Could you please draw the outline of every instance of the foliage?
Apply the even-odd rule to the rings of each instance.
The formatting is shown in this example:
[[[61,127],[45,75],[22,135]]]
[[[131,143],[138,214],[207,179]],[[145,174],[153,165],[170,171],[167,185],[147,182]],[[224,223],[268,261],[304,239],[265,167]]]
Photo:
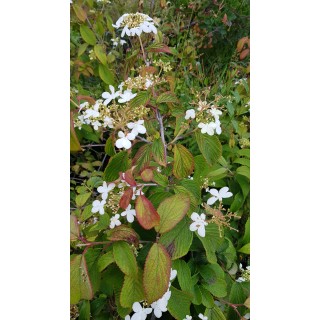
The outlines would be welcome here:
[[[70,138],[71,160],[70,273],[71,299],[73,319],[177,319],[199,318],[204,319],[249,319],[250,246],[249,191],[250,173],[249,26],[249,5],[247,1],[230,0],[226,3],[218,1],[140,1],[74,0],[70,5],[71,19],[71,89],[70,93],[71,123]]]

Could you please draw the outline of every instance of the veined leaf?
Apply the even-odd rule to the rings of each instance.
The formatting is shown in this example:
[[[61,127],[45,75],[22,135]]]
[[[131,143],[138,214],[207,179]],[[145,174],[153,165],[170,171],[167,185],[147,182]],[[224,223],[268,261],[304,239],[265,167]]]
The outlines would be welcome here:
[[[105,50],[103,46],[99,44],[98,44],[94,46],[94,52],[97,57],[102,64],[106,66],[107,64],[107,59]]]
[[[158,104],[163,103],[179,103],[179,101],[177,97],[172,93],[169,91],[170,92],[165,92],[161,94],[157,97],[156,103]]]
[[[158,163],[163,166],[166,166],[166,164],[164,156],[164,146],[160,138],[156,139],[155,139],[152,144],[152,153],[154,160]]]
[[[136,96],[131,100],[130,101],[130,107],[132,108],[136,108],[141,106],[142,104],[144,107],[149,100],[151,96],[151,95],[150,91],[139,91]]]
[[[178,179],[184,178],[191,174],[193,172],[194,166],[194,159],[192,155],[183,145],[177,144],[175,144],[173,152],[174,152],[173,173]]]
[[[193,287],[191,275],[191,271],[187,263],[183,260],[178,259],[173,261],[172,269],[173,269],[177,270],[177,274],[178,280],[181,290],[186,292],[193,296]]]
[[[171,264],[171,260],[169,255],[164,246],[158,243],[154,243],[149,252],[145,262],[143,278],[143,285],[146,297],[149,304],[159,299],[164,295],[168,288],[170,277]]]
[[[114,75],[109,69],[107,66],[100,64],[99,65],[99,75],[102,80],[107,84],[109,85],[113,85],[114,83]]]
[[[169,231],[172,229],[181,221],[188,211],[190,206],[190,197],[186,194],[177,194],[168,198],[161,202],[157,210],[157,211],[160,216],[160,225],[155,227],[156,231],[160,233],[164,233]]]
[[[219,307],[214,304],[211,308],[207,308],[204,314],[208,319],[209,320],[227,320],[222,312],[219,308]]]
[[[87,26],[83,24],[81,25],[80,26],[80,33],[84,41],[91,45],[95,45],[96,43],[96,39],[95,35],[91,29]]]
[[[187,316],[185,315],[190,315],[190,309],[191,299],[192,299],[190,295],[186,293],[171,286],[170,288],[171,294],[171,296],[168,302],[168,306],[167,307],[170,313],[175,319],[179,319],[179,320],[183,319]]]
[[[109,182],[113,181],[119,178],[119,173],[127,170],[129,166],[128,155],[127,151],[122,151],[111,157],[108,164],[104,172],[104,180],[108,182]]]
[[[114,149],[114,143],[111,136],[107,139],[105,146],[105,153],[109,156],[111,157],[115,155],[116,153]]]
[[[126,242],[136,245],[138,245],[139,241],[139,235],[133,229],[128,226],[124,225],[119,225],[121,226],[118,226],[113,229],[107,231],[107,234],[108,240],[113,241],[119,241],[123,240]]]
[[[141,147],[140,148],[134,157],[132,161],[132,165],[135,166],[134,171],[136,173],[140,172],[142,169],[149,165],[150,161],[152,157],[152,149],[151,151],[152,145],[150,144],[146,144]]]
[[[70,215],[70,240],[73,241],[77,240],[80,235],[80,230],[77,217],[73,215]]]
[[[81,6],[77,4],[73,4],[73,6],[72,6],[76,15],[80,21],[84,22],[86,20],[87,16],[86,12]]]
[[[250,243],[247,243],[247,244],[243,246],[243,247],[238,250],[238,252],[244,253],[249,255],[250,253]]]
[[[137,264],[136,259],[131,248],[129,244],[123,241],[118,241],[113,244],[113,253],[114,259],[116,263],[122,272],[127,275],[133,277],[137,277],[138,272],[138,268]]]
[[[153,205],[144,195],[141,195],[137,197],[135,204],[136,216],[139,223],[143,228],[148,230],[151,229],[156,226],[159,225],[160,221],[160,217]]]
[[[109,265],[114,262],[113,252],[111,250],[100,257],[97,264],[98,264],[98,268],[100,272],[104,270]]]

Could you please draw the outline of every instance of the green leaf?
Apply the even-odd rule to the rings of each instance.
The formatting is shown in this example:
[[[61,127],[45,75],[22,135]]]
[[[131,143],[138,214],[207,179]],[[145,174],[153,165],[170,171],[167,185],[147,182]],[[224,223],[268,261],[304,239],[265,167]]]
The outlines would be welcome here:
[[[223,237],[220,237],[219,230],[217,225],[213,223],[210,223],[205,229],[206,233],[205,237],[201,237],[196,233],[198,237],[202,243],[204,248],[205,249],[207,258],[210,263],[216,263],[217,260],[215,252],[219,246],[223,241]]]
[[[241,149],[237,151],[237,153],[238,155],[246,157],[250,159],[250,149]]]
[[[114,181],[115,180],[119,178],[119,173],[121,172],[125,172],[129,167],[128,154],[126,151],[122,151],[111,157],[107,166],[105,169],[104,174],[104,180],[108,182]]]
[[[141,195],[137,197],[135,204],[136,216],[139,223],[143,228],[147,230],[151,229],[156,226],[159,225],[160,219],[160,217],[158,213],[155,209],[153,205],[144,195]]]
[[[165,175],[158,173],[160,172],[154,171],[153,176],[153,181],[161,186],[165,187],[168,186],[168,177]]]
[[[98,44],[94,46],[94,52],[97,57],[102,64],[106,66],[107,64],[107,59],[105,50],[103,46],[99,44]]]
[[[80,235],[80,230],[77,217],[73,215],[70,215],[70,241],[74,241],[78,240],[78,239]]]
[[[229,302],[235,304],[243,304],[246,300],[249,295],[249,292],[245,293],[245,289],[241,283],[235,282],[234,282],[231,288],[231,290],[229,296]],[[227,315],[227,319],[234,320],[238,320],[239,318],[237,314],[233,309],[234,308],[229,307],[228,310]],[[239,307],[237,308],[241,315],[244,311],[245,311],[246,307]]]
[[[113,256],[116,263],[120,269],[123,273],[132,277],[137,277],[138,272],[138,268],[137,264],[136,259],[131,248],[129,244],[123,241],[118,241],[113,244]]]
[[[164,146],[160,138],[159,139],[155,139],[152,144],[152,153],[154,160],[158,163],[163,166],[167,166],[166,165],[164,154]]]
[[[238,167],[236,170],[237,173],[246,177],[249,179],[250,179],[250,169],[246,166],[240,166],[242,167]]]
[[[82,151],[82,149],[79,141],[75,131],[74,128],[71,128],[70,133],[70,151],[73,152],[77,152]]]
[[[138,151],[134,157],[132,161],[132,165],[135,166],[134,171],[134,173],[139,173],[144,167],[148,166],[152,157],[152,145],[150,144],[146,144],[141,147],[140,147]]]
[[[181,221],[188,211],[190,206],[190,197],[186,194],[176,194],[162,201],[157,210],[157,211],[160,216],[160,225],[155,227],[155,230],[160,233],[164,233],[169,231],[172,229]]]
[[[168,302],[168,307],[167,305],[168,310],[172,316],[176,319],[182,320],[187,316],[185,315],[190,315],[190,312],[191,296],[185,292],[179,290],[172,286],[170,287],[171,295],[171,296]]]
[[[246,198],[249,193],[250,189],[250,182],[248,178],[240,174],[236,174],[235,177],[236,180],[239,184],[241,188],[244,199]]]
[[[126,275],[124,278],[124,281],[120,296],[120,302],[123,307],[133,308],[132,307],[133,303],[139,301],[143,300],[145,299],[144,292],[142,284],[143,278],[143,274],[141,270],[139,268],[138,276],[136,277],[131,277]]]
[[[179,180],[188,176],[193,172],[194,166],[194,159],[192,155],[183,145],[177,144],[176,143],[173,150],[174,154],[173,169],[173,173]]]
[[[97,248],[98,249],[89,248],[85,254],[84,253],[85,256],[88,272],[91,283],[92,284],[93,292],[94,293],[99,290],[101,278],[101,275],[98,269],[98,262],[100,255],[101,249]]]
[[[245,158],[238,158],[234,160],[233,163],[235,163],[240,164],[245,166],[250,167],[250,160]]]
[[[105,153],[109,156],[111,157],[115,155],[116,154],[115,152],[114,145],[111,135],[107,140],[105,146]]]
[[[80,305],[79,312],[79,320],[90,320],[90,302],[87,300],[82,300]]]
[[[154,243],[149,252],[145,263],[143,277],[143,285],[146,298],[149,304],[159,299],[164,295],[168,288],[170,276],[171,264],[171,260],[169,255],[164,246],[158,243]]]
[[[250,242],[250,218],[248,218],[247,222],[246,220],[245,228],[245,232],[242,239],[241,239],[239,244],[242,245],[244,245]]]
[[[208,320],[227,320],[222,312],[219,308],[219,307],[215,305],[214,304],[212,308],[207,308],[204,314],[206,317],[207,315]]]
[[[190,294],[191,297],[193,297],[193,287],[191,275],[191,271],[188,265],[185,261],[178,259],[180,260],[174,260],[173,262],[172,269],[177,270],[177,276],[178,280],[181,290],[186,292]]]
[[[100,272],[106,268],[112,263],[115,262],[113,255],[113,251],[109,251],[100,257],[98,261],[98,269]]]
[[[80,194],[76,196],[75,200],[77,207],[82,207],[87,201],[90,198],[91,194],[92,193],[82,193],[84,194]]]
[[[200,150],[202,154],[210,166],[211,165],[212,165],[217,162],[217,161],[222,155],[222,147],[220,142],[217,136],[210,136],[206,134],[202,134],[200,131],[196,131],[195,134],[196,140]]]
[[[173,93],[169,92],[165,92],[161,94],[160,94],[157,99],[156,102],[157,104],[164,103],[179,103],[179,101],[178,99]]]
[[[102,80],[107,84],[109,85],[113,85],[114,83],[114,75],[109,69],[107,66],[100,64],[99,65],[99,75]]]
[[[189,230],[190,223],[189,219],[185,217],[173,229],[166,233],[161,235],[159,242],[163,244],[166,248],[172,259],[173,260],[180,258],[187,254],[189,250],[192,243],[193,236],[193,232]]]
[[[139,91],[136,96],[131,100],[130,99],[130,103],[129,103],[131,108],[137,108],[141,106],[145,106],[149,100],[151,96],[151,95],[150,91]]]
[[[73,4],[73,8],[76,15],[80,21],[84,22],[86,20],[87,16],[86,12],[81,6],[77,4]]]
[[[238,252],[244,253],[250,255],[250,243],[247,243],[247,244],[243,246],[243,247],[238,250]]]
[[[80,25],[80,33],[84,41],[91,45],[95,45],[96,43],[96,38],[93,32],[88,26],[84,25]]]
[[[210,308],[211,308],[215,305],[213,297],[210,292],[201,286],[200,285],[200,289],[202,298],[202,303],[205,307]]]

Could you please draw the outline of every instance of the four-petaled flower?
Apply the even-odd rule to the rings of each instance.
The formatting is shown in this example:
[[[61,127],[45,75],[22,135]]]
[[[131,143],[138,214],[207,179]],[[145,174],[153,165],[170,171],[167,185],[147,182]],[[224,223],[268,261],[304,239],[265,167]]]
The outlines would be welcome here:
[[[116,226],[120,226],[121,224],[120,220],[119,222],[120,215],[118,214],[117,214],[111,218],[110,221],[110,226],[108,226],[112,229]]]
[[[144,120],[139,120],[135,122],[129,122],[127,125],[128,128],[133,130],[130,132],[136,136],[140,133],[143,134],[147,133],[146,132],[146,129],[143,124],[144,124]]]
[[[191,216],[191,218],[194,222],[189,226],[190,231],[197,231],[200,237],[205,237],[205,226],[209,225],[208,224],[205,220],[206,220],[206,217],[204,213],[203,212],[200,216],[198,213],[194,212],[193,212]]]
[[[156,301],[151,304],[152,309],[153,307],[155,317],[160,318],[161,318],[162,314],[162,312],[166,312],[167,310],[167,306],[169,298],[170,300],[171,295],[171,291],[167,291],[163,296],[163,297]]]
[[[137,94],[136,92],[134,95],[130,89],[128,89],[126,90],[122,93],[120,93],[120,98],[118,100],[119,103],[124,103],[129,101],[134,98]]]
[[[99,212],[100,215],[103,215],[104,213],[104,206],[106,202],[105,200],[99,201],[100,200],[95,200],[95,202],[94,200],[92,204],[93,206],[91,212],[95,213],[98,212]]]
[[[132,223],[134,220],[134,216],[136,216],[136,211],[135,209],[131,209],[131,204],[129,204],[125,211],[121,213],[121,216],[126,216],[128,222]]]
[[[117,91],[115,93],[115,88],[111,85],[109,85],[109,90],[110,88],[111,93],[106,92],[102,93],[102,97],[105,99],[106,99],[103,103],[104,105],[108,105],[109,104],[111,100],[113,100],[118,97],[119,97],[120,93],[121,92]]]
[[[185,119],[187,120],[191,118],[194,119],[195,117],[195,111],[194,109],[190,109],[186,111]]]
[[[227,190],[229,190],[229,188],[228,187],[224,187],[219,190],[219,191],[216,189],[210,189],[209,192],[212,196],[207,200],[207,204],[210,205],[214,204],[217,200],[222,201],[223,198],[228,198],[232,196],[233,194]]]
[[[104,181],[102,186],[98,187],[97,191],[102,194],[102,199],[105,200],[108,198],[108,193],[112,190],[114,189],[115,185],[114,183],[110,183],[109,185]]]
[[[100,122],[96,120],[96,122],[95,120],[92,124],[94,128],[94,130],[98,130],[101,125],[101,123]]]
[[[203,315],[201,312],[199,315],[198,315],[200,319],[204,320],[208,320],[208,317]]]
[[[215,122],[206,123],[206,124],[201,122],[201,123],[198,124],[198,127],[201,128],[201,133],[206,133],[211,136],[214,135],[214,130],[216,129],[217,125]]]
[[[119,131],[118,134],[119,139],[117,140],[116,141],[116,146],[117,148],[121,148],[130,149],[132,145],[132,144],[130,140],[134,140],[135,139],[135,135],[131,133],[130,133],[126,135],[121,131]]]
[[[113,128],[113,121],[115,121],[111,118],[107,116],[105,116],[104,121],[104,127],[108,127],[107,126],[110,128]]]
[[[139,302],[134,302],[132,308],[135,313],[132,315],[131,320],[145,320],[147,318],[147,314],[150,314],[152,312],[152,308],[143,308],[140,304]]]
[[[214,116],[214,117],[216,121],[219,120],[219,116],[223,113],[221,111],[216,108],[212,108],[209,110],[212,116]]]

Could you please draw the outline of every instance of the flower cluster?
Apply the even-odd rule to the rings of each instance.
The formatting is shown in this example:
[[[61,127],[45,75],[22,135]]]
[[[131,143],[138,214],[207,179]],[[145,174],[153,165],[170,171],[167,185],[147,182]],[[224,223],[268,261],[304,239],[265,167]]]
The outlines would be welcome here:
[[[245,271],[242,267],[242,265],[240,262],[239,268],[242,274],[241,275],[236,281],[237,282],[246,282],[250,281],[250,266],[247,266]]]
[[[114,38],[111,39],[111,40],[113,44],[113,47],[117,47],[120,43],[120,45],[125,45],[123,44],[128,43],[126,41],[118,37]]]
[[[120,17],[113,26],[115,29],[123,28],[121,35],[122,38],[125,34],[128,36],[135,36],[135,35],[139,36],[143,33],[141,32],[149,33],[153,32],[151,33],[157,34],[157,30],[154,24],[154,20],[152,18],[145,14],[141,13],[137,12],[139,13],[131,14],[125,14]]]

